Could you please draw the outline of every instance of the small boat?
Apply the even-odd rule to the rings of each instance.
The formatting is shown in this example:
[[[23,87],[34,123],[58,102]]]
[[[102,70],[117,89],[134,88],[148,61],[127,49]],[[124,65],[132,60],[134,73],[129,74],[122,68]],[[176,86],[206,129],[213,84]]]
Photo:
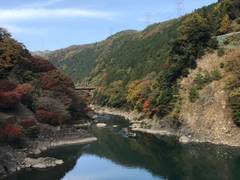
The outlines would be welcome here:
[[[128,133],[128,137],[134,138],[138,135],[136,133],[130,132]]]
[[[122,131],[125,137],[133,138],[137,136],[137,134],[133,132],[130,132],[128,128],[123,128]]]

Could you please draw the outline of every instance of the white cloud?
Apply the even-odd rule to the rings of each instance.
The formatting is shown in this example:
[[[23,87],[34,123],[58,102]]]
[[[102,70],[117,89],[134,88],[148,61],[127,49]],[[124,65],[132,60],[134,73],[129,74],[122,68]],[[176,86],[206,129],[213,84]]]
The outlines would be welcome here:
[[[49,30],[48,28],[32,27],[27,27],[17,26],[9,24],[0,24],[0,26],[6,29],[10,32],[16,34],[20,34],[35,35],[41,35],[46,34],[50,31]]]
[[[22,6],[22,7],[27,8],[41,8],[48,7],[57,3],[64,1],[65,0],[51,0],[43,1],[41,0],[41,1],[28,4]]]
[[[115,15],[116,14],[102,11],[84,9],[72,8],[59,8],[55,9],[43,8],[21,8],[17,9],[0,9],[0,22],[9,22],[14,21],[14,22],[18,21],[46,19],[67,18],[78,18],[82,17],[87,18],[98,18],[103,19],[112,20]]]

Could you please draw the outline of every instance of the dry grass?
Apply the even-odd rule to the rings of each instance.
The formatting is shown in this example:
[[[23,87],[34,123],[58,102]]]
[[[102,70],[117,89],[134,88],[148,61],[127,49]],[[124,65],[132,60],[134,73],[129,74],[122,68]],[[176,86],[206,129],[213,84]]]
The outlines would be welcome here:
[[[217,54],[217,52],[210,54],[206,55],[198,61],[196,69],[192,70],[188,77],[182,79],[180,83],[181,87],[180,96],[182,100],[181,105],[180,117],[185,129],[198,138],[207,141],[232,145],[240,145],[239,138],[240,140],[240,129],[234,124],[232,111],[229,105],[229,92],[226,87],[227,83],[231,78],[235,77],[235,74],[239,74],[240,66],[240,49],[235,49],[233,50],[227,50],[224,56],[220,57]],[[205,71],[210,72],[215,69],[219,69],[222,78],[220,80],[216,80],[210,83],[203,87],[199,92],[199,98],[193,103],[189,101],[189,91],[192,85],[194,79],[199,72],[203,72]],[[225,68],[220,68],[220,66],[223,62]],[[236,82],[236,79],[232,80]]]

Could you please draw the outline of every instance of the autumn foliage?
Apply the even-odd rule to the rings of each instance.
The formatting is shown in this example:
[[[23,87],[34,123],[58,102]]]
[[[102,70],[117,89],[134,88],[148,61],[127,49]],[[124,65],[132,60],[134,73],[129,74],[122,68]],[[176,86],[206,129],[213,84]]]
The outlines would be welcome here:
[[[56,112],[52,112],[41,109],[38,109],[36,112],[36,114],[37,118],[40,122],[45,123],[56,126],[56,125],[60,125],[63,124],[64,120],[63,118],[59,116]]]
[[[29,84],[24,84],[16,86],[16,85],[8,81],[6,81],[6,85],[5,86],[3,85],[0,89],[0,108],[6,109],[8,108],[12,108],[19,104],[22,98],[22,97],[26,95],[32,91],[32,86]],[[1,81],[2,83],[5,81]],[[15,90],[14,88],[15,86]]]
[[[74,85],[71,79],[64,75],[58,71],[57,70],[53,70],[53,71],[46,72],[41,79],[41,85],[43,89],[51,90],[56,89],[65,89],[67,87],[74,87]]]
[[[14,91],[9,91],[11,92],[0,92],[0,108],[1,108],[5,109],[15,107],[18,103],[19,105],[19,103],[21,99],[19,95],[19,94]]]
[[[151,102],[149,98],[148,99],[144,101],[143,107],[143,111],[146,113],[149,109],[150,103]]]
[[[18,85],[15,90],[16,93],[19,94],[20,98],[21,97],[28,94],[32,92],[33,89],[31,84],[26,83],[24,84]]]
[[[16,83],[12,82],[8,80],[0,80],[0,92],[12,91],[13,90],[17,87]]]
[[[21,120],[20,124],[24,129],[28,129],[32,127],[37,125],[36,120],[32,118],[27,118],[23,120]]]
[[[28,65],[32,71],[37,72],[46,72],[57,69],[50,63],[50,62],[46,60],[41,57],[37,56],[32,56],[29,62],[28,61]]]
[[[0,128],[0,140],[4,141],[11,142],[18,140],[22,135],[22,131],[21,127],[15,124],[9,123],[7,123],[1,127]]]

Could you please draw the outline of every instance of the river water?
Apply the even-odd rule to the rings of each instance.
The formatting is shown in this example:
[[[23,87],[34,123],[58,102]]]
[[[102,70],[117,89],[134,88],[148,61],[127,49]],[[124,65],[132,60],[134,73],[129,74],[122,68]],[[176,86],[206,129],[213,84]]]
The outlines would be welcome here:
[[[207,144],[195,144],[183,145],[178,143],[174,138],[164,137],[160,137],[144,134],[139,134],[134,138],[128,138],[121,129],[129,126],[127,121],[119,117],[107,115],[99,117],[100,121],[107,123],[107,127],[101,128],[91,127],[91,131],[99,140],[91,145],[77,145],[64,147],[49,151],[42,155],[55,157],[64,160],[64,164],[57,167],[40,170],[25,170],[11,176],[8,180],[56,180],[60,179],[67,180],[153,180],[158,179],[181,180],[236,180],[240,179],[240,150],[222,146],[218,146]],[[113,126],[118,124],[118,127]]]

